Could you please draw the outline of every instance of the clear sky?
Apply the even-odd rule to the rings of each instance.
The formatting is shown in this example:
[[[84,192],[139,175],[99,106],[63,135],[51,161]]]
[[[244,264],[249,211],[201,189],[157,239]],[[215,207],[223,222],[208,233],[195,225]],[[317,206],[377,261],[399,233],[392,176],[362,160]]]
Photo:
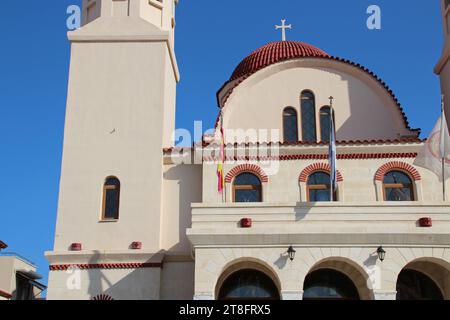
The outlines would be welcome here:
[[[403,0],[348,0],[344,1],[324,0],[320,1],[302,0],[181,0],[177,12],[177,30],[175,47],[182,78],[178,88],[177,105],[177,127],[192,130],[194,120],[203,120],[205,129],[213,126],[217,113],[215,94],[241,60],[255,49],[269,42],[281,39],[281,34],[273,28],[283,17],[295,26],[288,34],[288,40],[303,41],[317,46],[330,54],[358,62],[372,70],[386,82],[398,97],[406,112],[412,127],[423,128],[423,138],[428,134],[439,116],[440,102],[440,91],[438,78],[432,72],[441,52],[443,39],[438,0],[407,1]],[[25,1],[8,1],[0,12],[0,167],[2,180],[0,186],[0,239],[9,244],[8,251],[18,252],[38,264],[40,272],[47,277],[48,265],[43,255],[44,251],[52,249],[56,216],[62,148],[69,59],[69,44],[66,37],[66,8],[72,4],[81,4],[81,0],[64,0],[42,1],[29,0]],[[380,5],[382,12],[382,30],[371,31],[366,28],[366,8],[372,4]]]

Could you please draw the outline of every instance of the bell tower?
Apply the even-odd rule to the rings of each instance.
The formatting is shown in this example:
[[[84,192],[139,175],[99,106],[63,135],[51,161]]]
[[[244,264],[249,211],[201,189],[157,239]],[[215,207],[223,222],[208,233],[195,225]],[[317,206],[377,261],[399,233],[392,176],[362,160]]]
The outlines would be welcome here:
[[[449,126],[450,126],[450,0],[441,0],[441,8],[443,25],[444,37],[444,46],[441,57],[438,63],[435,68],[435,73],[440,76],[442,93],[445,97],[445,105],[446,115]]]
[[[158,300],[160,276],[158,266],[162,261],[161,250],[162,185],[163,177],[163,147],[174,146],[171,140],[175,124],[176,85],[179,80],[179,73],[174,49],[175,9],[178,0],[83,0],[83,16],[81,29],[68,33],[71,50],[62,163],[54,251],[45,253],[51,265],[57,266],[73,264],[82,265],[98,265],[106,261],[117,263],[127,261],[147,266],[133,276],[142,278],[129,278],[136,283],[142,283],[142,288],[136,285],[130,295],[131,299],[149,298]],[[78,291],[68,292],[66,287],[67,277],[64,273],[50,272],[48,299],[82,298],[106,290],[92,281]],[[110,270],[109,278],[122,282],[124,270]],[[97,273],[88,276],[96,278]]]

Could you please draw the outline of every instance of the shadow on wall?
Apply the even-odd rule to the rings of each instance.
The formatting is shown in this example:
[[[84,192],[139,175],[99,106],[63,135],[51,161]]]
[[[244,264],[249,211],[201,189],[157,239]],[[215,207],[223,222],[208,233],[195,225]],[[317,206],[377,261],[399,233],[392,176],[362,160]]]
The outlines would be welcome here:
[[[201,165],[178,165],[170,168],[168,171],[164,173],[164,179],[170,181],[175,181],[178,185],[178,221],[178,243],[168,249],[170,252],[179,253],[185,253],[190,254],[190,244],[186,234],[186,230],[191,227],[192,222],[191,217],[191,203],[202,203],[202,169]],[[169,198],[164,201],[164,205],[171,203],[177,200]]]
[[[134,269],[115,269],[110,271],[115,273],[122,270],[124,274],[118,282],[114,283],[107,275],[108,270],[100,269],[88,269],[88,276],[89,279],[88,294],[91,300],[156,300],[160,298],[161,267],[157,267],[162,264],[162,259],[164,255],[164,250],[154,254],[150,260],[144,262],[144,264],[151,264],[156,267],[150,267]],[[99,264],[101,256],[100,252],[96,251],[93,257],[89,260],[89,264]]]
[[[384,129],[383,126],[387,129],[392,128],[391,124],[395,123],[394,131],[396,127],[400,128],[404,127],[403,119],[397,106],[394,106],[394,102],[387,92],[382,96],[378,95],[376,91],[372,89],[369,85],[358,78],[338,73],[335,73],[341,76],[341,81],[347,83],[349,103],[349,110],[351,117],[347,118],[339,127],[336,133],[337,140],[361,140],[384,139],[397,139],[399,134],[405,134],[406,129],[402,132],[390,132]],[[374,101],[362,94],[360,94],[365,92],[369,92],[375,96],[383,105],[381,110],[377,108],[371,108],[371,105]],[[335,114],[339,113],[339,109],[347,106],[342,106],[340,101],[335,100]],[[372,128],[367,128],[367,119],[371,119],[370,123],[374,124]],[[370,80],[377,85],[376,80]],[[393,120],[386,123],[386,119]],[[385,91],[384,87],[378,90]]]

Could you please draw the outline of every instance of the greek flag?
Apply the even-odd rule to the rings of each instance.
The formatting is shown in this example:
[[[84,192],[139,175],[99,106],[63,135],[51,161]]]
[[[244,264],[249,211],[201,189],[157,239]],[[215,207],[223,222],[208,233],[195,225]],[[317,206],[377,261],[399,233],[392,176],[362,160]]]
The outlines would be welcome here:
[[[334,111],[332,107],[331,109],[330,120],[331,125],[330,126],[330,130],[329,153],[330,176],[330,195],[331,193],[330,201],[334,201],[334,194],[338,187],[337,182],[336,158],[336,139],[335,134],[334,115]]]

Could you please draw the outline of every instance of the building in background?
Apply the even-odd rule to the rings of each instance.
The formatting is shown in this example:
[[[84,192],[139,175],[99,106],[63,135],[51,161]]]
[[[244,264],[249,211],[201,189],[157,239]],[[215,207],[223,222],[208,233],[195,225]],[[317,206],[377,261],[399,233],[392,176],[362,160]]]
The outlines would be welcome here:
[[[42,279],[42,276],[36,273],[37,267],[31,262],[17,254],[13,253],[0,253],[0,300],[34,300],[41,299],[41,294],[47,288],[42,284],[36,280]],[[4,242],[0,241],[0,249],[4,249],[8,247]]]
[[[284,41],[267,44],[246,57],[218,92],[220,113],[216,133],[192,148],[175,148],[171,138],[175,124],[175,96],[179,75],[174,48],[175,1],[135,0],[83,0],[84,26],[70,35],[71,57],[60,191],[54,250],[45,254],[50,262],[48,299],[339,299],[450,299],[450,202],[443,197],[442,182],[433,172],[413,164],[423,144],[418,129],[411,128],[404,111],[390,88],[367,68],[302,42]],[[337,139],[337,192],[331,193],[328,154],[333,106]],[[218,193],[217,154],[208,150],[221,144],[221,126],[225,131],[224,193]],[[448,70],[440,70],[445,94]]]

